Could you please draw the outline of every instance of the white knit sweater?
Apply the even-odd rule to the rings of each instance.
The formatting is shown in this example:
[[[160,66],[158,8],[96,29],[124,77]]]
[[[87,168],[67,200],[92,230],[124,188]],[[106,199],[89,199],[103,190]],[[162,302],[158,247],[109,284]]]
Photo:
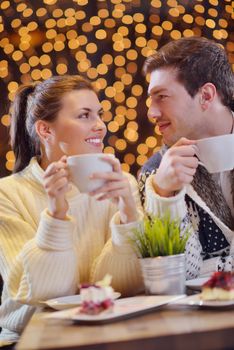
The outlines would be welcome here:
[[[140,224],[143,216],[138,192],[137,182],[131,175],[127,174],[137,206],[139,214],[139,221],[124,225],[120,223],[116,205],[108,200],[98,202],[86,194],[81,194],[75,186],[67,195],[69,205],[68,220],[60,220],[50,217],[47,212],[47,198],[42,183],[43,172],[36,160],[32,159],[30,165],[20,173],[9,176],[0,180],[0,272],[4,281],[4,285],[0,310],[0,325],[3,329],[0,338],[15,341],[36,309],[37,302],[43,300],[77,293],[81,282],[97,281],[109,272],[113,277],[112,284],[115,289],[125,295],[135,294],[143,289],[141,274],[137,258],[129,242],[129,237],[133,228]]]
[[[165,213],[170,212],[172,218],[178,218],[184,221],[188,213],[188,209],[185,200],[185,192],[191,198],[203,209],[207,212],[215,223],[221,230],[230,245],[230,255],[226,259],[225,266],[222,268],[227,271],[234,271],[234,232],[231,230],[217,217],[213,213],[195,191],[191,185],[188,185],[176,195],[172,197],[160,197],[155,191],[153,185],[153,179],[154,175],[150,175],[147,179],[145,185],[145,211],[149,214],[159,216],[165,215]],[[198,220],[195,214],[191,217],[189,222],[185,222],[186,227],[189,224],[191,233],[186,246],[185,256],[186,254],[187,279],[195,278],[199,276],[205,276],[209,275],[213,272],[218,270],[218,267],[222,260],[221,256],[203,260],[201,255],[202,249],[198,234]]]

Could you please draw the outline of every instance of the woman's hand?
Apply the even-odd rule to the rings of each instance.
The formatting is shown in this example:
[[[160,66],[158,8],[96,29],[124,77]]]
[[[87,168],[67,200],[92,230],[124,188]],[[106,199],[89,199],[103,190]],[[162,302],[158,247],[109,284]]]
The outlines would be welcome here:
[[[66,214],[68,209],[68,203],[65,196],[67,191],[69,190],[69,184],[67,164],[67,159],[64,155],[59,161],[51,163],[47,168],[44,175],[44,187],[48,197],[48,207],[49,213],[52,217],[63,220],[66,218]]]
[[[103,156],[103,159],[112,165],[113,171],[111,172],[100,172],[92,174],[92,179],[101,179],[105,180],[105,184],[97,190],[91,192],[90,195],[95,196],[99,194],[100,195],[96,200],[101,200],[110,199],[117,202],[120,213],[120,219],[123,224],[129,223],[137,220],[137,211],[136,206],[131,190],[130,184],[127,178],[123,175],[121,167],[119,160],[113,157]]]

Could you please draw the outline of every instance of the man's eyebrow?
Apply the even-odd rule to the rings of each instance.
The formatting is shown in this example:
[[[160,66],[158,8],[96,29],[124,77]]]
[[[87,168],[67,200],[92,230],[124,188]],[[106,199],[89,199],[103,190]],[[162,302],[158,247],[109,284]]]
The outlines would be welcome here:
[[[167,88],[161,87],[163,88],[158,87],[154,87],[150,90],[148,90],[148,96],[151,96],[153,94],[157,94],[161,92],[167,91]]]

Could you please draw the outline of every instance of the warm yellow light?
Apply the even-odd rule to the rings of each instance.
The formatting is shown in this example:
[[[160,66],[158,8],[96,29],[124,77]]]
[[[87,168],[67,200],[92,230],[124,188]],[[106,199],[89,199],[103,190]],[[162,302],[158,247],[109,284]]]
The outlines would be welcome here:
[[[62,9],[58,8],[54,9],[56,10],[53,10],[52,14],[54,18],[58,18],[62,16],[63,14],[63,13]]]
[[[203,6],[199,4],[198,4],[194,6],[195,11],[199,13],[204,13],[205,11],[205,10],[204,6]]]
[[[22,74],[25,74],[29,72],[30,70],[30,65],[27,63],[22,63],[19,68],[19,69]]]
[[[17,18],[17,19],[12,20],[11,24],[12,28],[18,28],[21,24],[21,20]]]
[[[89,43],[86,45],[86,49],[87,53],[91,53],[90,54],[97,52],[97,45],[94,43]]]
[[[102,62],[107,65],[111,65],[113,62],[113,57],[109,54],[104,54],[102,57]]]
[[[127,107],[132,108],[136,108],[137,104],[137,99],[134,97],[129,97],[128,99],[127,97],[126,103]]]
[[[30,60],[28,61],[30,66],[33,67],[37,66],[40,62],[40,60],[38,56],[32,56],[28,59]]]
[[[10,7],[10,2],[8,1],[3,1],[0,6],[1,9],[4,10],[5,10]]]
[[[141,85],[137,84],[135,85],[133,85],[132,90],[132,94],[136,96],[141,96],[143,92],[143,89]]]
[[[133,23],[133,17],[130,15],[124,15],[122,18],[122,23],[127,24],[128,24],[128,25]]]
[[[77,11],[75,14],[75,18],[78,20],[82,20],[86,17],[86,13],[84,11],[80,10],[81,11]]]
[[[157,139],[153,136],[149,136],[146,140],[146,144],[149,148],[153,148],[156,147],[157,143]]]
[[[218,23],[220,27],[225,28],[227,28],[228,24],[228,22],[224,19],[219,19]]]
[[[163,34],[163,30],[162,27],[161,27],[157,25],[156,25],[152,27],[152,33],[157,36],[161,36]]]
[[[148,158],[146,157],[148,156],[143,155],[139,155],[137,158],[137,164],[140,164],[138,165],[143,166],[146,162]]]
[[[37,8],[36,14],[38,17],[42,17],[46,15],[47,11],[45,8],[39,8],[38,10]]]
[[[145,144],[142,143],[138,145],[137,148],[137,152],[142,155],[146,155],[148,152],[148,146]]]
[[[52,51],[53,50],[53,46],[51,42],[45,42],[42,46],[42,48],[43,52],[47,53]]]
[[[140,37],[136,38],[136,42],[135,40],[136,46],[141,47],[142,47],[146,46],[147,42],[145,38],[143,37]]]
[[[52,73],[50,69],[46,68],[41,71],[41,75],[42,79],[46,80],[47,79],[51,77],[52,75]]]
[[[116,121],[113,121],[109,122],[109,123],[107,127],[110,132],[114,133],[118,131],[119,129],[119,125]]]
[[[125,57],[124,57],[120,55],[119,55],[115,57],[114,62],[116,66],[124,66],[126,62]]]
[[[210,19],[207,19],[206,22],[206,26],[210,28],[215,28],[216,24],[214,20]]]
[[[67,73],[67,65],[62,63],[61,63],[56,66],[56,70],[59,75],[62,75]]]
[[[6,114],[2,116],[1,121],[2,124],[7,127],[10,126],[11,118],[10,120],[10,115]]]
[[[104,25],[105,27],[110,29],[115,27],[116,23],[114,19],[110,18],[109,18],[104,21]]]
[[[135,13],[133,16],[133,20],[136,22],[143,22],[144,20],[144,15],[141,13]]]
[[[123,151],[125,150],[127,146],[127,142],[123,139],[118,139],[115,144],[115,146],[119,151]]]
[[[176,8],[171,8],[169,11],[170,16],[174,17],[178,17],[180,14],[179,10]]]
[[[183,20],[185,23],[192,24],[194,20],[193,16],[189,14],[186,14],[183,16]]]
[[[133,49],[131,49],[127,51],[126,55],[129,60],[131,60],[135,61],[137,59],[138,55],[137,51]]]
[[[108,66],[105,64],[102,63],[97,66],[97,70],[98,74],[103,75],[105,75],[108,71]]]
[[[129,109],[126,111],[126,115],[127,119],[132,120],[136,119],[137,115],[137,113],[135,109]]]
[[[41,78],[41,71],[38,69],[34,69],[33,71],[32,69],[31,75],[32,79],[37,81],[38,80],[42,79]]]
[[[102,100],[101,103],[102,107],[104,111],[109,111],[111,108],[111,104],[109,100]]]
[[[110,86],[106,88],[105,91],[105,95],[110,98],[113,98],[115,96],[116,92],[115,88]]]
[[[127,153],[124,157],[125,164],[126,163],[130,165],[133,165],[135,161],[135,159],[136,159],[134,154],[130,153]]]
[[[151,0],[151,6],[157,8],[163,7],[162,6],[162,4],[160,0]]]
[[[172,30],[173,26],[171,22],[169,21],[163,21],[162,24],[162,28],[165,30],[170,30],[168,31]]]
[[[183,36],[185,37],[189,37],[194,36],[194,32],[192,30],[188,29],[187,29],[183,31]]]
[[[181,39],[181,32],[177,30],[172,30],[170,34],[171,38],[175,40],[179,39],[180,37]]]
[[[97,39],[102,40],[106,38],[107,36],[107,32],[105,30],[101,29],[100,29],[96,31],[95,36]]]
[[[99,25],[101,23],[101,19],[97,16],[92,16],[90,19],[90,24],[94,26],[97,25]]]
[[[121,77],[121,81],[122,81],[124,85],[128,85],[132,83],[132,76],[129,74],[123,74]]]
[[[115,121],[121,126],[125,124],[125,116],[124,116],[120,114],[119,114],[115,116],[114,121]]]
[[[146,31],[146,26],[144,24],[140,23],[135,26],[135,30],[137,33],[144,34]]]

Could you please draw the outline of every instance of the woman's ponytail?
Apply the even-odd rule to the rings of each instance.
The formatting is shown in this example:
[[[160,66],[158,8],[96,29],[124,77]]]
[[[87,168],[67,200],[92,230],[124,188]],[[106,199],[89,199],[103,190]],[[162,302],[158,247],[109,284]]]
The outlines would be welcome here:
[[[35,145],[33,143],[27,130],[26,124],[27,114],[27,103],[29,95],[34,92],[35,85],[31,84],[29,85],[24,85],[19,88],[17,92],[13,103],[11,107],[11,121],[10,134],[11,144],[15,157],[15,165],[13,171],[15,173],[20,171],[24,169],[29,163],[31,158],[36,155]]]

